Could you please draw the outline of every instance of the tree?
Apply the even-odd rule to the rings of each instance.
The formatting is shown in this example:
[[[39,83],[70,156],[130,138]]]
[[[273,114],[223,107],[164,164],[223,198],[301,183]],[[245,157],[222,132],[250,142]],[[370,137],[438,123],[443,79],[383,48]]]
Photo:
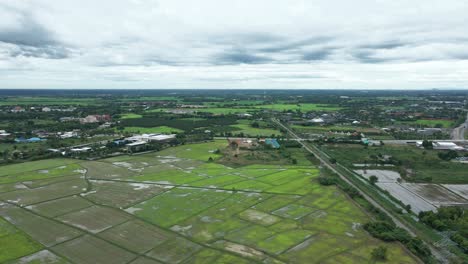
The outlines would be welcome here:
[[[380,246],[378,247],[373,249],[371,253],[372,259],[381,261],[385,261],[387,258],[387,248],[384,246]]]
[[[329,161],[331,162],[329,163],[336,164],[337,160],[335,158],[331,158]]]
[[[213,158],[211,156],[208,158],[208,162],[213,162]]]
[[[376,185],[374,184],[377,183],[378,179],[379,178],[374,175],[373,175],[371,176],[370,176],[369,180],[372,185]]]
[[[424,140],[423,139],[422,145],[424,149],[432,149],[433,147],[432,141]]]

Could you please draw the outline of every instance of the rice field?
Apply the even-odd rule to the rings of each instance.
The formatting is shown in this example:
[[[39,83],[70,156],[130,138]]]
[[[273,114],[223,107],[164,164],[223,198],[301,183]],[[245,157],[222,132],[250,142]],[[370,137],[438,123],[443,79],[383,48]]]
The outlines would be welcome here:
[[[0,256],[0,260],[10,260],[20,263],[36,262],[41,263],[284,263],[371,263],[371,249],[384,244],[389,250],[388,263],[418,263],[400,244],[382,242],[371,237],[360,227],[370,218],[335,186],[325,187],[318,184],[319,169],[302,156],[297,165],[266,165],[261,163],[235,168],[219,163],[221,156],[216,150],[228,146],[224,140],[209,143],[189,144],[136,156],[120,156],[98,161],[50,160],[42,164],[34,162],[29,166],[9,167],[7,173],[0,172],[0,242],[18,244],[17,249]],[[51,177],[10,177],[14,175],[37,175],[39,170],[48,171]],[[295,155],[305,155],[295,149]],[[68,166],[59,171],[59,166]],[[1,183],[2,178],[10,180]]]

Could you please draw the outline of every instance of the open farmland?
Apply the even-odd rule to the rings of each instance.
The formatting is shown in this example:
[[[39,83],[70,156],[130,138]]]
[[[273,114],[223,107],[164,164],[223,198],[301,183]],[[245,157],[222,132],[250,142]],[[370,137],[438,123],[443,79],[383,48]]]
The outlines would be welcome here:
[[[121,156],[95,161],[80,162],[75,176],[66,170],[53,173],[54,177],[43,179],[25,179],[19,176],[17,182],[4,183],[4,192],[0,194],[2,202],[0,213],[5,223],[24,232],[31,240],[25,244],[25,250],[8,257],[23,262],[35,260],[40,262],[111,263],[335,263],[370,262],[372,248],[386,244],[390,263],[418,263],[400,244],[380,242],[364,231],[361,225],[368,221],[369,216],[333,185],[326,187],[318,184],[319,169],[305,157],[305,153],[298,148],[291,151],[298,164],[266,164],[258,163],[234,168],[222,163],[224,154],[215,150],[226,148],[228,142],[221,140],[207,143],[181,145],[156,152],[132,156]],[[35,165],[34,169],[53,171],[58,165],[52,162],[46,166]],[[21,167],[10,169],[14,175],[24,173]]]

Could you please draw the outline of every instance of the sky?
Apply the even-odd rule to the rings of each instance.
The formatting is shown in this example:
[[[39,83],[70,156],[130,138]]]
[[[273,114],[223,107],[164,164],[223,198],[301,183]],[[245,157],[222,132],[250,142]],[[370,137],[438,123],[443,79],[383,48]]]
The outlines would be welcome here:
[[[360,0],[356,1],[340,0],[160,0],[0,0],[0,88],[131,88],[140,89],[149,88],[162,89],[191,88],[330,89],[395,89],[468,88],[468,1],[456,0]]]

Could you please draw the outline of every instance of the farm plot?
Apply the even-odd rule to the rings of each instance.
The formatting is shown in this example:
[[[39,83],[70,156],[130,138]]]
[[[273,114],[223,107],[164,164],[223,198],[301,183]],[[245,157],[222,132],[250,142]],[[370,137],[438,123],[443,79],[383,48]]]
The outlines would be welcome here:
[[[411,192],[397,183],[381,183],[377,182],[376,185],[377,185],[384,190],[387,190],[392,196],[406,204],[411,206],[411,210],[417,214],[422,211],[436,211],[436,207],[423,199],[419,196]]]
[[[149,252],[146,255],[161,261],[165,263],[180,263],[185,260],[189,258],[197,252],[202,250],[202,246],[196,243],[190,241],[184,238],[178,236],[170,239],[163,244],[159,245]]]
[[[54,251],[78,264],[83,263],[83,264],[90,263],[126,263],[135,258],[136,258],[136,255],[112,244],[90,235],[86,235],[76,239],[60,244],[52,248]]]
[[[468,186],[467,184],[463,185],[463,184],[458,185],[450,184],[446,184],[448,185],[443,185],[444,187],[453,192],[468,200]]]
[[[37,263],[58,264],[65,264],[69,262],[65,260],[65,259],[61,257],[56,255],[48,250],[43,250],[28,256],[26,256],[11,262],[11,263],[18,264]]]
[[[400,184],[405,188],[416,194],[420,196],[425,200],[437,207],[442,206],[454,205],[459,204],[468,204],[468,200],[466,200],[459,196],[449,191],[441,186],[434,184],[421,184],[405,183]]]
[[[334,186],[320,186],[316,179],[320,172],[302,156],[300,165],[272,165],[256,164],[235,168],[227,167],[216,150],[227,145],[223,140],[209,143],[186,145],[166,149],[160,152],[134,156],[123,156],[97,161],[83,161],[79,165],[86,169],[87,181],[82,175],[68,176],[5,184],[4,193],[0,193],[0,198],[9,202],[0,205],[0,215],[49,249],[41,251],[42,247],[15,257],[18,263],[30,261],[88,263],[252,263],[368,263],[372,261],[366,245],[386,245],[389,251],[388,261],[394,263],[415,263],[414,259],[403,251],[400,245],[381,242],[370,237],[360,226],[369,218]],[[11,204],[28,205],[23,208]],[[207,162],[210,156],[216,161]]]
[[[401,177],[399,173],[394,171],[386,170],[355,170],[353,171],[360,175],[367,179],[368,179],[372,176],[376,176],[378,178],[378,182],[385,183],[396,183],[398,179],[402,178]]]
[[[89,161],[81,163],[82,167],[87,168],[87,177],[94,179],[105,179],[124,178],[136,175],[136,173],[126,168],[117,166],[105,162]]]
[[[133,183],[107,181],[91,180],[92,190],[89,192],[81,195],[92,201],[99,204],[120,208],[125,208],[140,201],[148,199],[155,195],[165,191],[168,187],[171,188],[171,186],[160,186],[155,184]]]
[[[43,179],[53,178],[70,175],[81,175],[85,172],[81,169],[83,168],[77,164],[67,164],[69,165],[64,165],[56,167],[31,171],[5,175],[0,177],[0,184],[5,183],[10,183],[30,181],[38,180]]]
[[[22,206],[43,202],[77,194],[85,190],[87,186],[86,182],[82,179],[74,179],[72,180],[58,183],[32,189],[23,189],[11,192],[0,194],[0,200],[7,201]]]
[[[23,209],[10,205],[4,204],[0,206],[0,216],[4,217],[8,221],[22,230],[35,240],[48,247],[63,242],[81,235],[80,231],[55,221],[42,217],[36,215]]]
[[[84,199],[79,196],[72,196],[41,203],[28,206],[26,208],[31,210],[41,215],[48,217],[55,217],[75,211],[80,210],[93,205],[92,203]]]
[[[80,161],[69,159],[50,159],[48,160],[32,161],[27,163],[27,167],[23,164],[15,164],[11,165],[3,166],[0,172],[0,178],[9,175],[13,175],[22,173],[35,171],[42,170],[46,170],[51,168],[55,168],[68,165],[69,164],[77,163]]]
[[[237,218],[236,216],[243,211],[272,196],[268,194],[254,193],[236,192],[226,199],[219,203],[200,213],[180,222],[170,228],[170,229],[186,236],[191,237],[198,241],[203,242],[212,241],[217,239],[221,239],[230,232],[247,226],[248,222]]]
[[[15,259],[35,252],[41,249],[42,247],[40,244],[30,239],[26,235],[11,224],[1,218],[0,219],[0,244],[1,248],[0,253],[0,262],[4,263],[3,262]]]
[[[98,233],[107,229],[113,226],[124,222],[130,219],[132,217],[125,213],[118,210],[105,207],[97,206],[93,206],[84,209],[61,216],[57,218],[61,221],[92,233]]]
[[[159,184],[174,185],[181,185],[205,179],[207,178],[187,170],[177,169],[172,169],[170,170],[166,170],[158,172],[145,174],[143,175],[132,177],[131,180],[134,181],[147,182]]]
[[[171,226],[177,222],[197,214],[229,197],[232,192],[224,191],[217,191],[205,189],[185,188],[175,188],[158,196],[127,209],[126,211],[133,213],[137,216],[156,224],[165,227]]]
[[[153,225],[137,220],[132,220],[122,224],[109,229],[99,234],[99,237],[133,251],[141,254],[148,251],[157,246],[163,243],[169,239],[173,235]]]

